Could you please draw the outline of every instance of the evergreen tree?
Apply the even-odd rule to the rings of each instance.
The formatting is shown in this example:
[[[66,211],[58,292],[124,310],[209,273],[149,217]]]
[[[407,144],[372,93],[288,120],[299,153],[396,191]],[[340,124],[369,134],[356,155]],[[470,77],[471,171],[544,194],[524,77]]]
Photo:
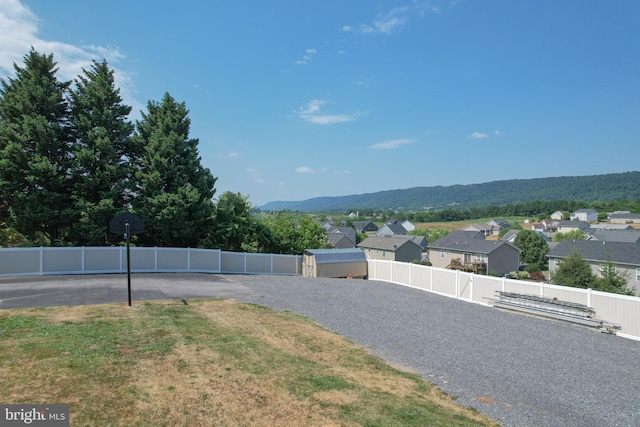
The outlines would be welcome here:
[[[130,158],[130,139],[134,126],[126,119],[132,108],[124,105],[119,92],[115,87],[113,70],[110,70],[106,61],[99,63],[94,61],[91,68],[78,78],[75,90],[71,90],[71,124],[72,134],[75,140],[74,153],[76,159],[74,197],[75,207],[81,217],[74,227],[74,236],[77,244],[88,245],[103,245],[112,243],[113,236],[108,231],[108,223],[118,213],[126,210],[128,199],[127,187],[131,177]]]
[[[634,295],[634,289],[629,288],[630,275],[628,273],[619,271],[611,260],[611,255],[608,250],[606,254],[607,260],[600,266],[600,278],[598,279],[596,289],[605,292],[615,293],[627,295]]]
[[[57,69],[52,55],[40,54],[33,49],[24,58],[24,68],[14,64],[16,77],[1,81],[0,98],[0,196],[7,203],[9,214],[6,223],[35,243],[53,245],[64,244],[69,228],[76,220],[71,197],[73,183],[71,173],[72,168],[71,141],[68,123],[68,106],[66,96],[70,82],[59,82],[56,76]]]
[[[528,264],[535,264],[539,266],[542,266],[546,264],[546,255],[549,250],[548,246],[544,238],[538,233],[532,230],[522,230],[518,232],[513,244],[521,250],[521,261]]]
[[[214,186],[216,179],[207,168],[202,167],[197,148],[199,141],[189,137],[190,120],[184,103],[177,103],[167,92],[160,103],[149,101],[147,108],[148,112],[142,114],[142,120],[136,122],[136,130],[133,138],[136,182],[135,195],[132,204],[135,211],[145,223],[145,233],[140,236],[142,243],[164,246],[195,247],[211,228],[214,207],[212,199],[215,192]]]
[[[575,248],[568,257],[559,262],[558,269],[553,273],[551,278],[553,283],[560,285],[579,288],[593,288],[596,286],[597,278],[593,273],[589,264]]]

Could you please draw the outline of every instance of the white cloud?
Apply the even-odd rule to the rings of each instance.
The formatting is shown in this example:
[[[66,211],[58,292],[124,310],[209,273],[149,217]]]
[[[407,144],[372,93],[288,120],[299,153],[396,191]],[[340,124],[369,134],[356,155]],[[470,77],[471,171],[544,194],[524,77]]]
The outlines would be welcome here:
[[[261,184],[265,184],[268,182],[264,179],[260,178],[255,180],[255,183],[258,184],[263,185]]]
[[[308,65],[312,58],[317,52],[316,49],[312,48],[307,48],[309,49],[306,49],[302,59],[297,60],[296,63],[298,65]]]
[[[415,142],[415,139],[395,139],[372,145],[370,148],[383,150],[394,149],[400,148],[401,146]]]
[[[495,130],[494,129],[493,134],[498,137],[501,136],[505,135],[505,133],[499,130]]]
[[[302,119],[311,123],[325,125],[348,122],[356,120],[359,117],[360,113],[344,114],[325,114],[320,112],[322,106],[327,104],[327,101],[323,100],[313,99],[296,111],[297,116]]]
[[[306,166],[302,166],[295,169],[296,172],[301,173],[314,173],[313,169],[310,168]]]
[[[334,175],[340,176],[343,175],[349,175],[353,173],[350,170],[346,169],[345,170],[339,171],[334,171]]]
[[[342,30],[346,32],[357,32],[365,34],[373,34],[378,33],[390,35],[396,30],[406,25],[413,15],[423,16],[426,13],[437,14],[441,13],[441,9],[437,6],[432,5],[432,1],[426,1],[414,0],[409,4],[404,6],[396,7],[384,14],[379,14],[377,18],[373,19],[370,23],[364,23],[355,28],[349,25],[342,26]]]
[[[468,138],[471,139],[484,139],[489,137],[489,135],[485,133],[479,132],[472,132],[474,133],[470,134]]]
[[[239,157],[240,155],[240,153],[234,151],[234,152],[229,153],[228,157],[232,158]]]
[[[82,45],[74,45],[53,40],[44,40],[38,36],[38,27],[40,20],[30,9],[18,0],[0,0],[0,38],[2,45],[0,52],[0,77],[13,77],[15,71],[13,67],[14,63],[21,67],[24,67],[24,56],[28,54],[32,46],[40,54],[53,54],[59,70],[57,75],[60,80],[72,80],[82,74],[82,69],[90,69],[93,60],[100,61],[105,58],[114,72],[115,84],[119,89],[124,102],[132,106],[134,114],[146,105],[135,99],[133,79],[131,75],[121,68],[114,66],[125,57],[117,48],[101,46],[92,44]]]

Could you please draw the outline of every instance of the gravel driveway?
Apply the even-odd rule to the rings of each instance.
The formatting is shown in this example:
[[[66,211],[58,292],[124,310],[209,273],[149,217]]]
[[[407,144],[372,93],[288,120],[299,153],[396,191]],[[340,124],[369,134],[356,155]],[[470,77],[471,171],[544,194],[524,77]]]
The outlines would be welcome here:
[[[255,294],[238,300],[260,304],[276,309],[295,311],[344,336],[390,363],[419,374],[456,398],[459,404],[473,407],[505,426],[640,426],[640,342],[605,334],[568,323],[523,315],[460,301],[415,289],[382,282],[282,276],[257,276],[233,275],[229,279],[252,290]]]
[[[473,407],[505,426],[640,426],[640,342],[605,334],[567,323],[518,314],[456,300],[419,290],[383,282],[286,276],[158,273],[133,275],[133,301],[161,299],[202,298],[227,298],[264,305],[275,309],[295,311],[342,335],[393,365],[419,374],[456,398],[459,404]],[[0,280],[0,308],[11,308],[127,302],[126,278],[122,275],[8,277]]]

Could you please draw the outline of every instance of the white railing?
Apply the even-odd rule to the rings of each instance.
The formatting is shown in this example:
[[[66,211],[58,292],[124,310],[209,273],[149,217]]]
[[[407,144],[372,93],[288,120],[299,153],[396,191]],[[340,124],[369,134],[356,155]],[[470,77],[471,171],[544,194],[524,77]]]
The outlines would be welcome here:
[[[620,325],[621,328],[617,335],[633,339],[640,340],[640,297],[628,296],[583,289],[519,280],[488,276],[409,263],[368,259],[368,279],[395,283],[478,304],[489,305],[492,299],[497,299],[496,292],[501,291],[533,294],[565,301],[587,305],[595,310],[597,318]]]
[[[131,247],[131,272],[196,272],[219,273],[272,274],[297,275],[301,274],[302,256],[288,255],[226,252],[218,250],[185,248]],[[38,248],[0,248],[0,277],[66,274],[122,273],[127,271],[126,247],[40,247]]]

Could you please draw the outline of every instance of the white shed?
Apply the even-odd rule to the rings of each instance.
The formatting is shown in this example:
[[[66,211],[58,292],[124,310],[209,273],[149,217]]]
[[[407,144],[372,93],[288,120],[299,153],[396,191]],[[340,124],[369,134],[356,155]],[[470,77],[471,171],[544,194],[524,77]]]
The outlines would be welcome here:
[[[346,248],[344,249],[308,249],[304,251],[303,258],[303,268],[302,273],[304,277],[326,277],[341,278],[352,277],[363,278],[367,276],[367,261],[365,253],[359,248]]]

